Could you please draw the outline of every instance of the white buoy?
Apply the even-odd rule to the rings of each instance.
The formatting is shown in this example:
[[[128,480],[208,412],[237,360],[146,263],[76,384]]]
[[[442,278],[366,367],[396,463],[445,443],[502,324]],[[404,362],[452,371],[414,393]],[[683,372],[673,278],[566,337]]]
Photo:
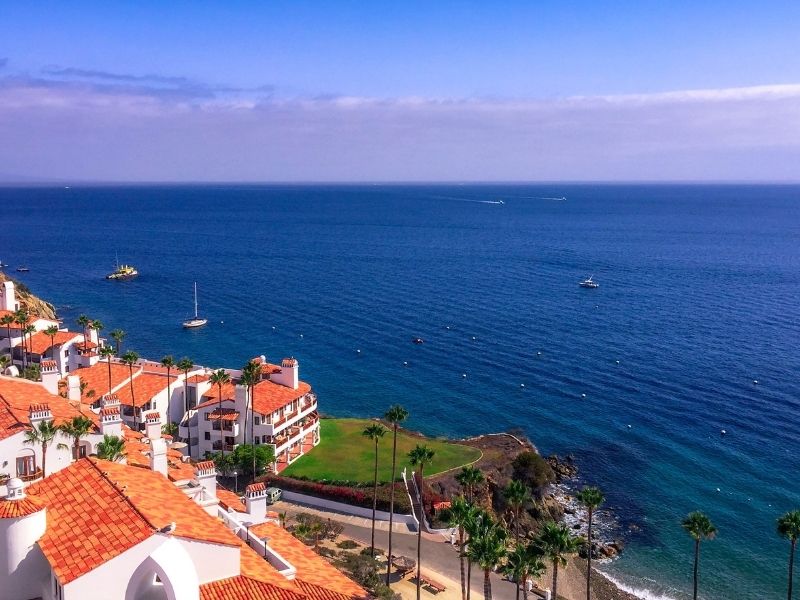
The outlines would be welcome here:
[[[537,356],[539,356],[543,353],[540,351],[539,351],[537,352]]]
[[[581,395],[582,398],[585,398],[586,396],[585,392],[584,394],[583,392]]]
[[[450,326],[446,326],[446,329],[449,330],[450,330]]]
[[[726,433],[727,433],[725,429],[722,429],[721,432],[722,435],[726,435]]]
[[[220,324],[224,324],[224,321],[222,320],[221,319]]]
[[[524,382],[523,384],[522,382],[520,385],[521,388],[524,388],[525,386]]]
[[[629,429],[632,428],[632,425],[628,424],[627,426]]]
[[[716,491],[719,492],[721,491],[720,488],[716,488]]]
[[[274,326],[272,326],[272,330],[275,330],[277,328]]]
[[[360,354],[362,352],[360,351],[362,350],[358,349],[355,351]]]
[[[407,366],[408,364],[407,360],[406,362],[405,360],[403,363],[404,366]]]
[[[464,372],[462,375],[462,378],[466,378],[467,376],[466,372],[465,374]]]
[[[614,361],[617,363],[615,364],[620,364],[620,361],[618,360]]]
[[[475,335],[474,337],[473,335],[472,340],[475,341],[476,339]]]
[[[757,385],[759,383],[758,380],[753,380],[753,383]]]

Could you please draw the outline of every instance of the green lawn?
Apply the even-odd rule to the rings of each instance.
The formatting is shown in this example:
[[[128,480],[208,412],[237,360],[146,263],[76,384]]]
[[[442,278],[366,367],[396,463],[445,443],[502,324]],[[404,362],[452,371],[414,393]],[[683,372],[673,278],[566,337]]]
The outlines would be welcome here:
[[[362,432],[372,421],[361,419],[321,419],[321,442],[317,447],[284,470],[281,475],[297,477],[302,476],[316,480],[343,480],[365,482],[372,482],[374,463],[374,442],[363,436]],[[407,453],[417,444],[427,444],[435,453],[432,463],[424,468],[426,476],[431,475],[470,463],[481,456],[480,450],[468,446],[432,439],[423,439],[406,433],[401,430],[398,434],[397,448],[398,478],[403,466],[408,467]],[[379,481],[388,482],[391,478],[392,432],[388,431],[379,442]]]

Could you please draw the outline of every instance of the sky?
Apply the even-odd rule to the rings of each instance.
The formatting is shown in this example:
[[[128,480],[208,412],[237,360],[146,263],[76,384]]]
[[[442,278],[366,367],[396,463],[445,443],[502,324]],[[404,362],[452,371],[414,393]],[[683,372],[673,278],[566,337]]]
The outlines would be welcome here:
[[[798,181],[800,175],[800,2],[669,1],[403,2],[68,2],[0,2],[0,181],[555,181]]]

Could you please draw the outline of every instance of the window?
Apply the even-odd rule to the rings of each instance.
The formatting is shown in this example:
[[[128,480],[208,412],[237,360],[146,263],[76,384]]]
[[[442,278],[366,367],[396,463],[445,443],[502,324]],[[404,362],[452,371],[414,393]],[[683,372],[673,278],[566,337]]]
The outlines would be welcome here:
[[[204,413],[205,419],[207,421],[211,420],[210,419],[210,414],[211,413],[208,412]]]
[[[16,461],[17,475],[18,477],[33,476],[36,470],[35,458],[32,454],[27,456],[17,457]]]
[[[255,440],[255,445],[259,445],[261,442],[260,443],[260,438],[257,436],[256,435],[254,442]]]
[[[255,415],[254,418],[254,424],[256,425],[260,425],[261,423],[261,418],[259,415]]]
[[[268,437],[270,436],[264,435],[262,439],[263,443],[268,443]]]
[[[85,458],[87,455],[87,445],[80,445],[77,449],[77,457],[76,454],[76,450],[73,445],[72,452],[72,457],[76,460],[81,458]]]
[[[211,436],[210,432],[205,432],[204,434],[204,438],[206,441],[210,441],[211,437]]]

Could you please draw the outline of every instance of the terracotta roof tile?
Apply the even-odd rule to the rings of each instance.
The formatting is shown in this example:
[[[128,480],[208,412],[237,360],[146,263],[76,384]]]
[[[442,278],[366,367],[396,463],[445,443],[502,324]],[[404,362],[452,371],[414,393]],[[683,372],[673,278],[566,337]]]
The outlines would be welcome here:
[[[43,331],[39,331],[29,338],[31,353],[35,354],[42,355],[50,349],[52,345],[60,346],[74,340],[82,340],[83,336],[79,333],[66,331],[64,332],[60,331],[52,338]]]
[[[34,497],[27,497],[19,500],[0,500],[0,519],[9,518],[15,518],[30,515],[40,511],[44,508],[44,504],[39,500]]]
[[[102,360],[92,366],[75,369],[69,374],[79,376],[87,385],[87,390],[94,390],[97,395],[108,393],[108,365],[106,360]],[[127,381],[129,377],[129,369],[127,365],[117,363],[112,361],[111,366],[111,387],[113,389]],[[134,376],[137,372],[137,368],[134,368]],[[66,377],[60,381],[66,383]]]
[[[200,600],[305,600],[305,596],[297,590],[293,590],[286,587],[279,587],[265,582],[259,581],[243,576],[239,576],[200,585]]]
[[[226,509],[232,509],[241,512],[245,512],[246,508],[239,495],[218,485],[217,487],[216,494],[221,506]]]
[[[315,552],[277,524],[270,522],[266,522],[249,528],[250,534],[266,539],[269,546],[273,548],[294,566],[297,571],[296,579],[298,583],[303,582],[306,586],[305,593],[312,597],[322,600],[342,598],[363,598],[368,595],[363,588],[351,580]]]

